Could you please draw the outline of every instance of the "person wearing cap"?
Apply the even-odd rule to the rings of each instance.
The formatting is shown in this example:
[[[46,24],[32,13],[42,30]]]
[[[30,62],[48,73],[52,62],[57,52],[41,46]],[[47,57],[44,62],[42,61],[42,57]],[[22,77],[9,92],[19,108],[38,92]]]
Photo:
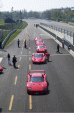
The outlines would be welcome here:
[[[14,54],[14,58],[13,56],[12,60],[14,68],[16,68],[16,65],[17,59]]]
[[[49,63],[49,58],[50,54],[49,53],[45,53],[45,55],[47,58],[47,59]]]

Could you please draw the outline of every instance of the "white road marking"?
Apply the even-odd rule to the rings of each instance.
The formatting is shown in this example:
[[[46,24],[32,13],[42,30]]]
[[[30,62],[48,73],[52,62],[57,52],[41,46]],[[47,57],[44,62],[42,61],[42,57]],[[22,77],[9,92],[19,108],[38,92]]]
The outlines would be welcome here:
[[[50,54],[50,56],[67,56],[68,55],[69,56],[71,54],[62,54],[59,53],[55,54]],[[32,56],[32,54],[30,55],[19,55],[15,57],[24,57],[27,56],[25,57],[29,56],[28,57]],[[8,56],[3,56],[6,57]],[[13,57],[12,55],[11,58]],[[3,58],[2,57],[2,59],[3,59]]]
[[[61,54],[57,53],[59,54],[50,54],[50,56],[60,56],[71,55],[69,54]]]
[[[0,58],[0,62],[2,62],[2,59],[4,58]]]

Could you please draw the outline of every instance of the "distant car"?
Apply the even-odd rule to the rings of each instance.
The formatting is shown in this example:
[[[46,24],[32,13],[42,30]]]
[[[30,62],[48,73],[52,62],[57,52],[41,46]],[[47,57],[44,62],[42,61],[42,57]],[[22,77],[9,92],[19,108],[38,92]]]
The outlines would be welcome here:
[[[27,76],[27,93],[30,94],[42,94],[47,93],[47,79],[46,74],[44,70],[30,70]]]
[[[3,67],[0,66],[0,73],[4,72],[3,71]]]
[[[35,38],[35,43],[37,40],[41,40],[43,39],[39,36],[38,36],[36,37]]]
[[[33,53],[32,56],[32,63],[45,63],[46,62],[46,58],[44,53]]]
[[[38,41],[36,41],[36,45],[45,45],[44,41],[42,40]]]
[[[47,49],[45,45],[37,45],[36,47],[36,51],[42,53],[40,52],[46,53],[47,51]]]

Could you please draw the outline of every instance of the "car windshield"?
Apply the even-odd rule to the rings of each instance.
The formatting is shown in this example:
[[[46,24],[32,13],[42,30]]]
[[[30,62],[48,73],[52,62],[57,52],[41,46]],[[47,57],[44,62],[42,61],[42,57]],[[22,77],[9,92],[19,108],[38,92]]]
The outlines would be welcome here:
[[[32,77],[30,81],[31,82],[43,82],[44,80],[44,78],[40,77]]]
[[[43,54],[35,54],[34,57],[43,57]]]
[[[38,46],[38,48],[45,48],[45,46]]]
[[[40,37],[35,38],[38,39],[40,39]]]
[[[37,43],[44,42],[42,41],[37,41]]]

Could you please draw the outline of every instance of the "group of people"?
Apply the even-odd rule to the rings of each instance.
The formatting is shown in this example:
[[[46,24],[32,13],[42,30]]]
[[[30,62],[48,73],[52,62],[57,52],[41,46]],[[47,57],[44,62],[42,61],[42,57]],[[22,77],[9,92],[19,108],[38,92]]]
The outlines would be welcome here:
[[[12,59],[13,64],[14,68],[16,68],[16,64],[17,60],[16,56],[14,55]],[[7,56],[8,58],[8,64],[11,65],[10,55],[9,52]],[[19,49],[20,40],[18,38],[17,45],[18,43],[18,47]],[[26,48],[26,39],[24,42],[24,48]]]
[[[12,59],[13,64],[14,68],[16,68],[16,64],[17,60],[16,56],[14,55]],[[9,52],[7,56],[8,58],[8,64],[11,65],[10,56]]]

